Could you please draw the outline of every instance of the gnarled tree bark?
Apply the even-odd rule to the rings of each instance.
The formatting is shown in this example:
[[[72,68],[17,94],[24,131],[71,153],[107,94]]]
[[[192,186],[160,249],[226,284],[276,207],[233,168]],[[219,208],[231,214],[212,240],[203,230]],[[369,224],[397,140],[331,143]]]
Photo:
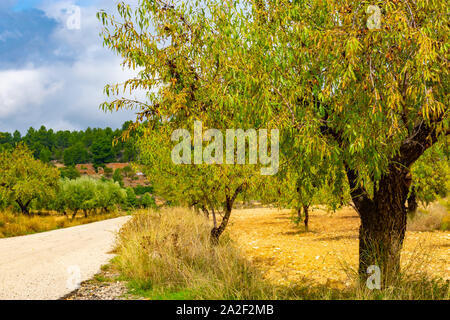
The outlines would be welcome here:
[[[220,237],[225,230],[230,218],[232,209],[237,196],[243,191],[244,184],[241,184],[235,191],[231,197],[227,193],[226,200],[224,206],[224,214],[221,222],[219,226],[217,226],[216,216],[214,210],[213,212],[214,226],[212,230],[210,235],[211,241],[214,245],[218,244]]]

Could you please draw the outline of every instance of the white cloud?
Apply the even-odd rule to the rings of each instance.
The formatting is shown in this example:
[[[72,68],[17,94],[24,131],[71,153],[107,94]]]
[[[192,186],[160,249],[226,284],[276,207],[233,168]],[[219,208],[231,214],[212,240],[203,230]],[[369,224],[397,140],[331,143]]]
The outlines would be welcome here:
[[[42,125],[55,130],[75,130],[84,129],[89,126],[94,127],[119,127],[125,121],[135,119],[133,111],[105,113],[99,109],[99,105],[108,98],[103,94],[103,89],[106,84],[117,83],[135,76],[138,72],[130,70],[123,70],[121,66],[121,59],[102,46],[102,40],[99,34],[101,26],[96,17],[96,12],[101,8],[89,7],[82,7],[81,30],[70,30],[64,27],[64,16],[59,16],[61,7],[72,4],[72,0],[56,3],[49,2],[40,8],[49,16],[57,19],[61,24],[50,37],[59,43],[56,53],[66,57],[69,53],[73,61],[37,66],[30,65],[20,70],[14,70],[0,71],[0,131],[7,131],[11,132],[17,129],[24,133],[28,127],[32,126],[38,128]],[[138,93],[136,98],[144,100],[144,93]]]
[[[62,87],[60,82],[50,79],[44,70],[12,70],[8,71],[0,71],[0,119],[5,119],[11,116],[15,116],[27,111],[27,108],[34,105],[43,103],[46,98],[57,92]]]

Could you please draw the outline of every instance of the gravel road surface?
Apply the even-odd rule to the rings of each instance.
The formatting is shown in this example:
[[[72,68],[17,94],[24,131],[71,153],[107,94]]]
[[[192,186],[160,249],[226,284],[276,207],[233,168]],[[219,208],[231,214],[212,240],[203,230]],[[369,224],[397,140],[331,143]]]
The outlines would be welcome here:
[[[33,300],[49,300],[61,298],[75,289],[78,283],[89,279],[99,272],[102,265],[107,263],[114,256],[109,252],[114,248],[115,234],[130,217],[120,217],[112,219],[74,227],[25,236],[4,239],[0,239],[0,300],[14,300],[18,299]]]

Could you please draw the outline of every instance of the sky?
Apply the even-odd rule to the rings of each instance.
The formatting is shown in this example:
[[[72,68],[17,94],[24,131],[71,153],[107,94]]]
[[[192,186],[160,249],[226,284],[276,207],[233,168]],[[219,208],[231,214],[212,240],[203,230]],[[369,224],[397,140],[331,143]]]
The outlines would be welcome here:
[[[0,0],[0,132],[12,132],[17,129],[24,134],[31,127],[38,128],[42,125],[55,130],[82,130],[88,127],[103,127],[119,128],[125,121],[135,119],[133,111],[122,111],[111,113],[106,113],[99,109],[99,105],[109,99],[103,94],[103,89],[106,84],[118,83],[135,76],[137,72],[130,70],[124,70],[121,65],[121,58],[103,46],[100,35],[101,23],[96,19],[96,14],[101,8],[112,14],[116,12],[115,6],[118,1],[109,0]],[[131,5],[135,5],[138,0],[127,0]],[[143,94],[138,98],[142,100]]]

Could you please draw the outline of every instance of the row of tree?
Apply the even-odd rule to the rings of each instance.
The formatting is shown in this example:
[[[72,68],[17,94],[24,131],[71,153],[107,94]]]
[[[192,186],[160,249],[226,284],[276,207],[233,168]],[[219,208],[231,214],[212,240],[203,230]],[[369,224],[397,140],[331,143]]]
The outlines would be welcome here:
[[[126,121],[120,129],[113,130],[109,127],[104,129],[98,128],[93,129],[89,128],[83,131],[54,131],[42,125],[38,131],[31,127],[23,137],[17,129],[14,133],[0,133],[0,150],[5,149],[11,149],[20,142],[24,142],[33,153],[34,157],[44,162],[48,162],[52,160],[57,160],[69,166],[77,164],[88,163],[102,164],[114,162],[127,162],[135,160],[137,156],[137,151],[134,146],[133,137],[131,137],[125,141],[118,139],[128,127],[131,123]]]
[[[53,210],[66,214],[71,213],[74,218],[78,212],[82,212],[86,215],[98,212],[107,212],[120,208],[126,210],[138,208],[146,208],[155,206],[154,198],[147,192],[137,196],[132,188],[123,188],[118,181],[105,179],[96,179],[85,176],[72,179],[67,178],[61,179],[59,170],[34,158],[32,152],[23,144],[19,143],[14,149],[0,151],[0,208],[15,206],[24,214],[30,214],[30,209],[45,210]]]

